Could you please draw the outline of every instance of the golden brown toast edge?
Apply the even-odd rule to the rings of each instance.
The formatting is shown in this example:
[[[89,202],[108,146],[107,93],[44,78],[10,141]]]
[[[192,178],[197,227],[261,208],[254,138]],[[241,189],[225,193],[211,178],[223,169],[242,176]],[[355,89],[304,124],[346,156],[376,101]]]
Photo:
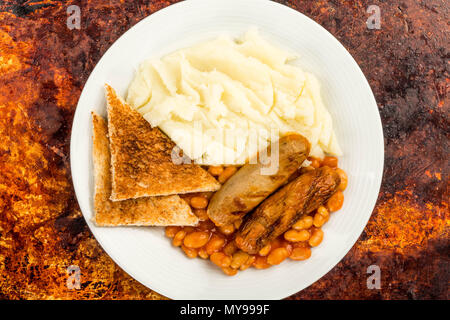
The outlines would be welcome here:
[[[112,172],[112,187],[111,200],[115,201],[150,196],[216,191],[220,188],[220,183],[204,169],[195,164],[185,164],[177,165],[173,163],[170,155],[175,145],[168,137],[157,128],[153,128],[139,113],[128,105],[119,97],[111,86],[105,84],[108,114],[108,127],[110,143]]]
[[[94,205],[94,222],[99,226],[157,226],[180,225],[196,225],[198,220],[187,203],[177,195],[158,197],[150,197],[131,200],[118,201],[114,202],[110,200],[111,184],[110,159],[108,132],[107,124],[104,118],[92,111],[93,133],[93,155],[95,184]]]

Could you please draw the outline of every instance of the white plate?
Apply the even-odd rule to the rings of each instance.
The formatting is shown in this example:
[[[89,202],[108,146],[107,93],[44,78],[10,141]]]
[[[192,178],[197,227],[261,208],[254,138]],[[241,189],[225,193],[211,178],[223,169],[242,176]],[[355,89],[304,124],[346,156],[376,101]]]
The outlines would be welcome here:
[[[84,216],[93,234],[112,259],[131,276],[150,288],[168,297],[176,299],[280,299],[293,294],[307,287],[331,270],[351,248],[363,230],[373,210],[379,190],[382,174],[384,154],[381,121],[373,94],[362,72],[351,56],[339,42],[322,27],[302,14],[287,7],[273,2],[257,0],[193,0],[179,3],[159,11],[146,18],[122,35],[103,56],[91,74],[80,97],[74,118],[71,141],[71,165],[73,181],[78,201]],[[262,36],[277,44],[290,48],[301,55],[299,63],[303,68],[314,73],[322,83],[322,96],[332,116],[338,137],[344,152],[339,165],[348,173],[349,181],[343,208],[323,227],[325,235],[322,245],[312,250],[312,257],[304,262],[286,261],[278,266],[263,270],[249,269],[233,277],[229,277],[211,263],[200,259],[189,259],[177,248],[172,247],[162,228],[99,228],[92,224],[94,183],[93,178],[91,127],[91,109],[106,115],[103,83],[109,83],[124,97],[137,65],[146,58],[160,55],[212,38],[224,32],[238,36],[253,26],[258,27]]]

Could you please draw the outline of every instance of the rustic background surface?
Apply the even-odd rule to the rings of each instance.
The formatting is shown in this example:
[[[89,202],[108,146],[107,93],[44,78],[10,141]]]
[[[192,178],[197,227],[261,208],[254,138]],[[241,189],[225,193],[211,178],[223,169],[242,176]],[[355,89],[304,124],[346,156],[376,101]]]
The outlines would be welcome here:
[[[176,1],[46,1],[2,0],[0,4],[0,299],[159,299],[163,297],[138,283],[116,266],[100,247],[88,229],[79,210],[71,182],[69,163],[69,142],[72,119],[81,90],[95,64],[114,41],[138,21]],[[408,0],[398,1],[376,0],[297,0],[281,2],[307,15],[322,25],[343,43],[362,68],[375,94],[383,123],[386,149],[384,178],[377,205],[363,234],[345,258],[321,280],[290,298],[300,299],[448,299],[450,275],[448,202],[449,196],[449,47],[449,2],[445,0]],[[69,290],[66,286],[66,267],[77,264],[82,269],[81,290]],[[68,30],[66,8],[73,3],[81,7],[81,30]],[[381,8],[381,30],[370,30],[366,27],[367,9],[373,3]],[[381,290],[368,290],[366,268],[373,264],[381,266]]]

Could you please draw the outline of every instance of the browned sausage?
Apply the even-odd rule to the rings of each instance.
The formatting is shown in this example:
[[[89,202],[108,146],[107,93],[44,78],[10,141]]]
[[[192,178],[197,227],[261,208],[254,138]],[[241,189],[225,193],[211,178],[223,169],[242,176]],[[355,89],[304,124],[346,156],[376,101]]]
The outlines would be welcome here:
[[[310,149],[310,145],[307,139],[300,135],[296,134],[290,134],[279,139],[278,143],[279,149],[279,153],[278,169],[276,173],[269,175],[262,174],[263,170],[268,167],[260,162],[256,164],[247,164],[240,168],[213,196],[210,201],[207,211],[209,218],[218,226],[222,226],[230,224],[239,219],[254,208],[273,192],[287,181],[290,175],[294,173],[301,165],[309,154]],[[268,156],[273,145],[268,148],[267,154]]]
[[[307,172],[285,186],[262,203],[247,219],[242,225],[236,236],[236,245],[242,250],[252,254],[256,253],[268,243],[286,231],[303,215],[311,212],[316,209],[322,204],[336,191],[340,181],[339,175],[332,169],[328,167],[322,167],[313,171]]]

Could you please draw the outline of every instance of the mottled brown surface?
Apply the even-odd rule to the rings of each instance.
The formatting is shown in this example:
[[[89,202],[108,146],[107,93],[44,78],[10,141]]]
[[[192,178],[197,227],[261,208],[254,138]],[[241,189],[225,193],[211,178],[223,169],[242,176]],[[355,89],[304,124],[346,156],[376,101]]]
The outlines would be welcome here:
[[[89,231],[78,208],[70,178],[69,157],[70,128],[75,107],[82,88],[95,64],[110,45],[129,28],[144,17],[168,5],[172,1],[120,1],[89,1],[77,2],[5,0],[0,4],[0,298],[76,299],[148,299],[161,297],[129,277],[104,253]],[[383,184],[376,208],[368,225],[355,246],[339,264],[318,282],[292,297],[298,299],[368,299],[411,299],[449,298],[449,226],[448,213],[449,185],[449,38],[449,3],[445,0],[364,1],[336,0],[282,1],[311,17],[337,37],[356,59],[368,79],[376,97],[383,122],[386,152]],[[66,7],[72,3],[80,5],[82,12],[81,30],[69,30],[66,26]],[[380,265],[382,274],[381,290],[368,290],[366,286],[366,268],[373,264]],[[68,290],[66,286],[66,267],[77,264],[82,269],[81,290]],[[368,16],[366,10],[369,4],[380,5],[382,17],[381,30],[367,30],[365,23]]]

